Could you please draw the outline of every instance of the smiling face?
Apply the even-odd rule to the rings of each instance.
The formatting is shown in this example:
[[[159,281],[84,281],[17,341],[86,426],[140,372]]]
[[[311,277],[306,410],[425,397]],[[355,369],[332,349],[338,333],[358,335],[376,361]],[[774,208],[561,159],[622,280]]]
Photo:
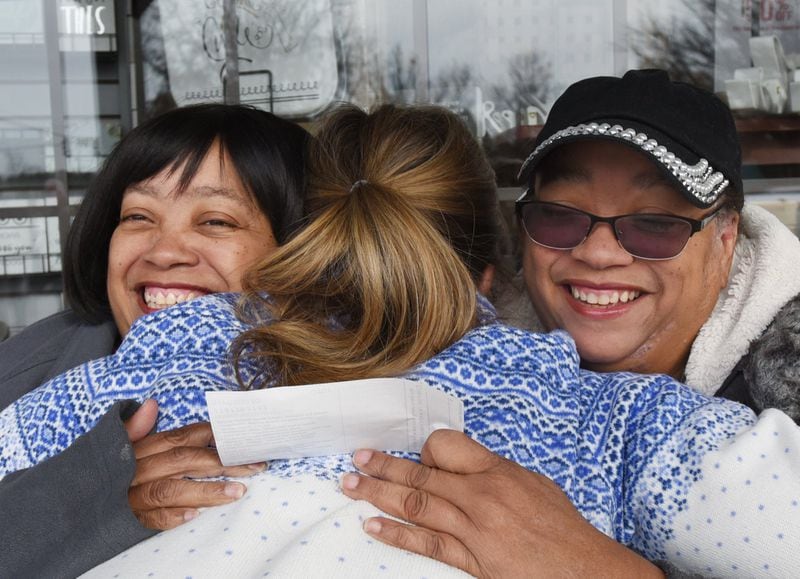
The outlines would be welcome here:
[[[571,250],[553,250],[536,244],[523,234],[524,251],[523,266],[526,288],[539,317],[547,329],[563,328],[575,339],[584,367],[599,371],[632,371],[682,376],[690,348],[701,326],[706,322],[728,277],[736,238],[738,216],[724,211],[701,231],[692,236],[681,254],[670,260],[650,261],[632,257],[619,246],[609,224],[597,224],[585,241]],[[690,204],[646,156],[624,145],[605,142],[585,141],[564,145],[551,153],[536,176],[536,199],[568,205],[600,216],[611,216],[635,213],[661,213],[697,219],[707,212]]]
[[[107,289],[113,316],[121,335],[125,335],[134,321],[142,315],[191,299],[211,293],[242,290],[241,276],[249,266],[265,256],[277,246],[269,220],[262,213],[234,170],[232,162],[227,158],[221,163],[219,147],[214,143],[185,191],[179,191],[180,167],[170,175],[167,169],[145,181],[131,186],[124,192],[119,223],[112,236],[109,253]]]

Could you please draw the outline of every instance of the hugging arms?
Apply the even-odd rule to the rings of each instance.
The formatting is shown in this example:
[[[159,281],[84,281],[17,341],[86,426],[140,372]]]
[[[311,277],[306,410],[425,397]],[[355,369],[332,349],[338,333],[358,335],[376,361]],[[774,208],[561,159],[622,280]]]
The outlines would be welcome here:
[[[323,136],[318,171],[312,174],[311,225],[256,272],[250,297],[256,304],[278,308],[277,323],[261,324],[258,317],[250,321],[257,331],[246,338],[275,363],[261,379],[268,382],[276,371],[282,383],[300,383],[344,371],[347,377],[391,374],[408,371],[435,387],[448,389],[470,401],[469,430],[496,450],[555,479],[596,526],[653,557],[668,554],[670,525],[677,520],[667,513],[652,524],[651,501],[659,502],[649,483],[678,485],[685,491],[698,489],[691,477],[673,472],[674,478],[660,483],[652,468],[674,456],[671,449],[696,438],[690,459],[700,461],[716,452],[714,446],[754,426],[752,415],[726,403],[712,403],[665,378],[605,377],[579,371],[577,353],[569,340],[555,333],[551,338],[520,333],[495,323],[478,323],[475,286],[492,255],[492,245],[476,245],[472,237],[492,239],[491,218],[482,236],[458,221],[493,216],[494,185],[478,148],[456,121],[442,113],[400,112],[388,108],[370,115],[344,110]],[[334,355],[344,366],[297,364],[311,358],[297,354],[317,340],[300,340],[282,353],[277,347],[286,343],[288,327],[302,336],[319,336],[329,353],[357,334],[364,350],[353,357]],[[312,463],[279,463],[276,473],[256,476],[258,485],[283,472],[299,475],[330,474],[308,479],[320,493],[331,492],[330,475],[346,471],[347,458],[338,457],[322,471]],[[421,340],[417,331],[420,323],[445,319],[464,329],[454,332],[441,322]],[[163,320],[207,305],[190,303],[153,314]],[[219,303],[224,297],[202,300],[235,323],[230,304]],[[436,201],[456,194],[456,199],[466,191],[476,192],[468,204]],[[576,428],[594,420],[611,428],[601,437],[591,428]],[[384,325],[369,316],[381,309],[392,312]],[[596,456],[618,457],[597,472]],[[359,165],[346,159],[369,159],[382,158],[382,163]],[[275,302],[262,303],[257,294],[266,288]],[[465,153],[474,156],[471,172],[462,168]],[[373,284],[370,291],[353,291],[357,281]],[[432,248],[436,258],[421,258],[419,248]],[[368,250],[382,251],[381,259],[363,259]],[[364,267],[378,262],[383,267],[364,276]],[[319,324],[333,315],[343,326]],[[386,343],[398,345],[390,357],[384,356]],[[400,155],[412,152],[421,155],[414,163]],[[431,276],[442,276],[438,282],[419,285]],[[320,301],[326,290],[342,292]],[[586,484],[598,474],[602,485]],[[704,422],[711,417],[718,421],[713,428]],[[549,452],[534,451],[544,442]],[[564,432],[564,438],[552,437],[550,432]],[[179,531],[167,535],[182,541]],[[411,139],[415,146],[397,147]],[[375,334],[376,326],[389,334]],[[490,204],[483,211],[477,202]]]

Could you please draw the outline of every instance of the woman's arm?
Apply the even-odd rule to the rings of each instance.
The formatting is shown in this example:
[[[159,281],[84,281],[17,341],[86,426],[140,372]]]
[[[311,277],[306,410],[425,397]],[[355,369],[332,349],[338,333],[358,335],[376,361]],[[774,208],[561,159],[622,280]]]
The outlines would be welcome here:
[[[380,541],[448,563],[480,577],[582,576],[635,577],[663,577],[660,569],[594,528],[582,517],[555,483],[491,452],[465,435],[454,431],[438,430],[430,436],[422,451],[422,465],[374,451],[358,451],[354,456],[355,465],[369,478],[351,473],[343,479],[343,492],[352,498],[366,500],[389,514],[411,522],[412,527],[383,517],[366,520],[365,530]]]
[[[9,576],[75,576],[155,533],[139,524],[128,505],[128,490],[136,469],[134,454],[122,420],[136,406],[128,402],[115,405],[89,433],[79,439],[62,454],[29,469],[10,474],[0,482],[0,543],[0,568]]]
[[[0,483],[0,545],[0,568],[14,576],[75,576],[97,565],[161,530],[176,526],[198,515],[197,507],[224,505],[240,498],[246,490],[242,483],[232,482],[187,480],[187,476],[206,477],[221,475],[248,476],[264,469],[264,464],[223,469],[215,450],[209,447],[211,432],[208,423],[199,423],[163,433],[151,434],[157,411],[156,403],[146,402],[140,409],[135,402],[127,401],[114,405],[95,427],[60,454],[31,468],[8,475]]]

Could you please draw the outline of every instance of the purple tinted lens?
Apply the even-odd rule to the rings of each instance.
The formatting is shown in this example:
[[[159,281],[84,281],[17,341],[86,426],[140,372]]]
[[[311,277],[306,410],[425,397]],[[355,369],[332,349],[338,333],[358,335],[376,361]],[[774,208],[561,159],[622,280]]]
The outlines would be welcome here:
[[[539,244],[556,249],[570,249],[575,247],[583,241],[588,233],[591,223],[591,217],[580,212],[555,205],[533,203],[523,206],[522,212],[523,224],[528,235]]]
[[[674,257],[681,253],[692,233],[691,224],[681,219],[664,216],[633,215],[617,219],[615,226],[618,240],[623,248],[633,256],[652,259],[666,259]]]

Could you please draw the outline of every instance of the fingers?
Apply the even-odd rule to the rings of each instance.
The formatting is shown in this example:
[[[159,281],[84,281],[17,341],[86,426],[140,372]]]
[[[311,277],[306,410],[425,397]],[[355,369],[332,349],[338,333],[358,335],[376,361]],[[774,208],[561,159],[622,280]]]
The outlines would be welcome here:
[[[124,425],[131,442],[136,442],[148,435],[153,428],[156,422],[158,410],[157,402],[153,399],[147,399]]]
[[[203,422],[188,425],[177,429],[162,432],[147,436],[134,444],[134,450],[137,459],[169,450],[178,447],[207,447],[213,443],[213,434],[209,423]]]
[[[134,515],[144,527],[157,530],[167,530],[178,526],[199,516],[199,512],[195,509],[173,508],[164,508],[147,511],[134,511]]]
[[[221,464],[218,454],[215,449],[182,446],[170,449],[164,452],[143,457],[137,459],[136,472],[132,485],[139,485],[162,479],[186,477],[200,478],[221,476],[238,477],[246,477],[265,470],[267,463],[226,467]]]
[[[428,528],[434,531],[452,533],[459,529],[463,529],[472,524],[457,506],[430,492],[353,473],[347,473],[342,479],[341,487],[344,495],[357,500],[365,500],[388,514]]]
[[[455,430],[441,429],[433,432],[426,441],[421,451],[421,463],[443,470],[460,474],[472,474],[484,472],[501,464],[505,460],[493,453],[463,433]]]
[[[405,459],[397,458],[374,450],[360,449],[353,454],[353,464],[362,472],[378,479],[406,487],[424,490],[438,495],[443,493],[454,484],[453,478],[447,473],[434,468]]]
[[[421,527],[414,527],[381,517],[366,519],[363,529],[370,535],[380,541],[399,548],[432,558],[458,568],[474,576],[481,576],[481,570],[476,559],[468,549],[459,541],[449,534],[432,531]]]
[[[128,498],[131,509],[135,512],[153,511],[157,509],[183,512],[197,508],[222,505],[232,502],[242,497],[246,491],[246,487],[242,483],[231,481],[193,481],[181,479],[162,479],[153,482],[132,486],[128,492]],[[159,516],[165,516],[164,512]]]

